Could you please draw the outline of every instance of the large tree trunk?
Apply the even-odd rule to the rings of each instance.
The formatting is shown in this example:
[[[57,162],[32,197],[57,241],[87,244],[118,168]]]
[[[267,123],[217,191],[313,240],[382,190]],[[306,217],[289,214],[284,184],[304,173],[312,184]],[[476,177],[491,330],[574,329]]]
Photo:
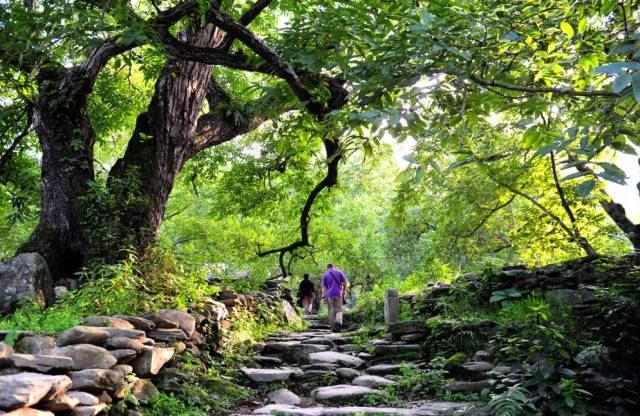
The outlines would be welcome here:
[[[37,133],[42,150],[41,173],[41,206],[39,223],[28,241],[21,247],[20,251],[36,251],[44,256],[54,277],[59,278],[70,276],[80,268],[87,260],[87,242],[83,232],[85,220],[84,215],[84,206],[89,183],[94,179],[93,161],[94,131],[84,110],[86,102],[73,93],[78,91],[70,82],[74,77],[66,78],[66,74],[47,72],[47,81],[40,83],[39,100],[35,106],[34,127]],[[79,82],[75,87],[83,88]]]
[[[124,209],[120,221],[127,231],[130,241],[139,251],[155,241],[164,215],[168,199],[177,176],[184,164],[194,153],[194,144],[198,119],[210,80],[212,66],[196,62],[173,60],[165,66],[156,84],[154,94],[147,111],[138,117],[136,128],[123,157],[117,161],[110,173],[109,180],[110,187],[124,201],[129,199],[131,187],[121,187],[124,182],[133,181],[139,193],[137,201]],[[216,47],[223,39],[221,32],[211,27],[205,27],[186,35],[187,42],[192,45],[207,47]]]

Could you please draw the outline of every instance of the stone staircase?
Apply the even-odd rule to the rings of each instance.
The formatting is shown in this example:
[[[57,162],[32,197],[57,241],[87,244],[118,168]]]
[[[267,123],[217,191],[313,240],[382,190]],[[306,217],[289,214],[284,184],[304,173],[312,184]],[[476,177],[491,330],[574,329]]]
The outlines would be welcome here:
[[[419,350],[419,344],[410,343],[418,338],[419,332],[411,332],[410,326],[404,329],[405,340],[393,341],[387,339],[369,340],[368,347],[374,353],[362,352],[354,342],[359,332],[334,333],[314,317],[310,317],[308,331],[288,333],[283,332],[272,335],[265,343],[255,345],[255,368],[244,367],[242,372],[256,388],[265,391],[264,406],[251,410],[245,410],[235,415],[302,415],[321,416],[344,415],[408,415],[417,416],[440,415],[489,415],[485,408],[466,402],[453,402],[425,400],[407,403],[400,407],[391,407],[364,405],[376,402],[375,397],[383,394],[385,386],[394,384],[403,366],[411,366],[419,370],[426,366],[426,362],[418,358],[408,361],[402,359],[402,354],[414,353]]]

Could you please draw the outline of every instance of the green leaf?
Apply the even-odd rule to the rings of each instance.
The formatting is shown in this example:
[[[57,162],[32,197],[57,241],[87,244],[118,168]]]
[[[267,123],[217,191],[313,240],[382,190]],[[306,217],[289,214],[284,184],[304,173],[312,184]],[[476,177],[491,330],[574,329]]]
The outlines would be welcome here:
[[[637,102],[640,102],[640,72],[633,75],[631,82],[634,96]]]
[[[573,37],[574,35],[574,30],[570,23],[564,21],[560,23],[560,28],[564,34],[565,33],[568,37]]]
[[[595,188],[596,182],[596,181],[592,179],[582,183],[578,186],[577,191],[578,195],[583,198],[587,197],[593,190]]]
[[[612,11],[615,6],[617,2],[616,0],[603,0],[600,9],[600,14],[605,15]]]
[[[578,171],[564,177],[562,180],[565,181],[581,177],[586,175],[587,173],[580,172]]]
[[[579,22],[578,27],[578,33],[581,34],[585,32],[587,23],[587,17],[585,16],[583,16]]]
[[[612,85],[612,89],[614,93],[619,93],[628,86],[631,82],[631,75],[625,72],[619,74],[614,81]]]
[[[633,61],[627,62],[619,62],[602,65],[594,69],[595,73],[608,74],[616,74],[621,72],[627,69],[640,70],[640,63]]]
[[[416,156],[413,154],[408,154],[404,156],[403,155],[403,159],[413,164],[415,164],[417,163]]]

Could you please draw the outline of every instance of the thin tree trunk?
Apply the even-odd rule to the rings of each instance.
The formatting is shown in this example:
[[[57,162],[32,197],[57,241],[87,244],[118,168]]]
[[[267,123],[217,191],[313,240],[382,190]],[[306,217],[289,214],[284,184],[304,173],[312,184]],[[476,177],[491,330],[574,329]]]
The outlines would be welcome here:
[[[589,256],[594,256],[597,254],[589,242],[580,232],[576,219],[566,198],[558,177],[557,168],[555,158],[555,153],[552,149],[550,153],[551,168],[555,186],[561,202],[561,204],[566,213],[569,218],[577,240],[580,245],[587,254]]]

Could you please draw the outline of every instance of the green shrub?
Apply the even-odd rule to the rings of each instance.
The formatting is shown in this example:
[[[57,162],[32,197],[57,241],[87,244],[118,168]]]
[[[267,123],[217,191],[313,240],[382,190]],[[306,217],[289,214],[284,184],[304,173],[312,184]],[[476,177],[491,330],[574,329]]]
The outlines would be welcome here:
[[[147,310],[155,310],[163,308],[181,309],[196,308],[204,303],[204,298],[212,295],[219,289],[208,284],[204,274],[197,271],[185,271],[178,267],[171,256],[164,252],[151,248],[144,257],[139,259],[132,255],[125,261],[114,265],[97,264],[83,272],[80,277],[85,283],[81,288],[70,292],[48,308],[44,309],[34,302],[27,301],[5,320],[0,320],[0,329],[27,330],[46,332],[58,332],[79,324],[84,316],[95,315],[138,314]]]

